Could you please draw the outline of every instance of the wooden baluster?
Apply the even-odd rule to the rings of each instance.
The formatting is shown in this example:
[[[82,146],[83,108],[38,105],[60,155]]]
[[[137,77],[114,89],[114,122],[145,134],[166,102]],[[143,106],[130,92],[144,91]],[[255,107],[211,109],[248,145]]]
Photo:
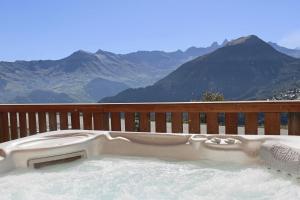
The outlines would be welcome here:
[[[288,118],[288,134],[291,135],[298,135],[299,137],[300,133],[300,115],[299,111],[298,113],[292,112],[294,113],[289,113]]]
[[[218,113],[208,112],[210,113],[206,113],[206,117],[207,129],[207,134],[219,134],[219,130],[218,117]]]
[[[24,112],[20,112],[19,115],[19,119],[20,131],[20,135],[21,139],[22,137],[26,137],[28,134],[27,120],[26,113]]]
[[[156,112],[155,114],[155,118],[156,132],[165,133],[166,131],[166,113],[162,112]]]
[[[7,112],[3,112],[1,113],[0,114],[0,142],[4,142],[9,141],[10,137],[9,139],[9,129],[8,118],[8,114]]]
[[[111,112],[111,127],[112,131],[119,131],[121,130],[121,126],[120,113],[118,112]]]
[[[72,129],[80,129],[80,116],[79,111],[76,110],[71,113],[71,117]]]
[[[44,112],[39,112],[38,115],[39,133],[42,133],[47,131],[46,120],[46,113]]]
[[[67,130],[68,128],[68,113],[66,112],[60,112],[59,116],[60,120],[60,130]]]
[[[225,113],[225,133],[228,134],[238,134],[238,113]]]
[[[258,133],[258,113],[245,113],[245,134],[253,134],[257,135]]]
[[[18,139],[19,136],[18,135],[17,117],[17,113],[15,112],[11,112],[9,113],[10,127],[9,125],[10,129],[10,138],[11,140]]]
[[[143,132],[150,132],[150,113],[146,112],[141,112],[140,115],[140,131]]]
[[[105,112],[96,112],[98,113],[93,113],[94,127],[95,130],[109,130],[109,113]]]
[[[49,119],[49,127],[50,131],[56,131],[57,129],[57,117],[56,112],[50,112],[48,113]]]
[[[180,112],[172,112],[172,132],[175,133],[183,133],[182,115],[182,113]]]
[[[85,130],[92,130],[92,113],[90,112],[83,112],[83,126]]]
[[[191,112],[188,114],[189,120],[189,133],[201,133],[200,126],[200,113],[196,112]]]
[[[125,131],[135,131],[135,113],[133,112],[126,112],[125,115]]]
[[[264,123],[265,127],[265,135],[280,135],[280,113],[265,113],[265,119]]]
[[[30,112],[28,113],[29,117],[29,135],[33,135],[37,133],[36,120],[36,113],[34,112]]]
[[[10,112],[10,120],[11,136],[12,141],[13,139],[17,139],[19,137],[18,134],[17,120],[17,116],[16,112]]]

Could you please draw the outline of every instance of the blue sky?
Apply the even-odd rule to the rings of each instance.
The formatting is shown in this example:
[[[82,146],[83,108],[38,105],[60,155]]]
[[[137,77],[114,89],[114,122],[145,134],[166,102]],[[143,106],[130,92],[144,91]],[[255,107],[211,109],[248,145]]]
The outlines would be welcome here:
[[[245,35],[255,34],[267,41],[273,41],[290,48],[300,47],[300,0],[294,0],[181,0],[76,0],[1,0],[0,5],[0,60],[12,61],[17,60],[46,59],[56,59],[64,57],[79,49],[95,52],[99,49],[120,53],[125,53],[140,50],[158,50],[173,51],[179,49],[185,49],[191,46],[208,46],[214,41],[222,42],[225,38],[230,39]]]

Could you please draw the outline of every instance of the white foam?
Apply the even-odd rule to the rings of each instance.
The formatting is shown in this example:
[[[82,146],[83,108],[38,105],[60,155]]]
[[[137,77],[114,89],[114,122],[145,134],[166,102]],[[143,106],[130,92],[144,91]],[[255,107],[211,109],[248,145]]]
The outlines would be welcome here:
[[[300,199],[300,185],[293,179],[278,175],[271,171],[257,166],[253,166],[249,167],[216,163],[204,162],[170,162],[157,160],[132,158],[102,157],[100,158],[44,168],[39,170],[19,170],[11,172],[0,177],[0,200],[27,200],[38,199],[57,200],[108,199],[140,199],[144,200],[151,199],[173,199],[230,200],[246,200],[250,199],[261,200],[269,199],[276,200],[286,199],[291,200],[295,199]]]

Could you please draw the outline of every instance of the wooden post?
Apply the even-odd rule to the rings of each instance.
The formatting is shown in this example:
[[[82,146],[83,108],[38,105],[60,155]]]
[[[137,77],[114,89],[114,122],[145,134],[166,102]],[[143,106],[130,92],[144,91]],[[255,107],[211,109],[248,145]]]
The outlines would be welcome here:
[[[258,131],[258,113],[245,113],[245,132],[246,136],[248,134],[253,134],[257,135]]]
[[[300,133],[300,112],[291,112],[293,113],[289,113],[288,124],[288,134],[291,135],[298,135],[299,137]]]
[[[25,112],[19,112],[19,119],[20,131],[20,135],[21,139],[22,137],[26,137],[28,134],[27,118],[27,116]]]
[[[140,131],[143,132],[150,132],[150,113],[146,112],[141,112],[140,115]]]
[[[109,113],[105,112],[95,112],[94,114],[93,112],[94,128],[96,130],[109,130]]]
[[[33,135],[37,133],[36,120],[36,113],[34,112],[30,112],[28,113],[29,117],[29,135]]]
[[[265,119],[264,123],[265,129],[265,135],[280,135],[280,113],[265,113]]]
[[[9,133],[8,118],[8,113],[6,112],[2,112],[4,113],[0,113],[0,142],[5,142],[9,140]]]
[[[201,132],[200,127],[200,113],[198,112],[190,112],[188,113],[189,129],[189,133],[195,134],[193,133],[199,133]]]
[[[92,130],[92,113],[90,112],[83,112],[83,128],[86,130]]]
[[[218,113],[206,113],[206,117],[207,129],[207,134],[219,134],[219,130],[218,117]]]
[[[57,119],[56,112],[50,112],[48,113],[49,119],[49,127],[50,131],[56,131],[57,129]]]
[[[238,134],[238,113],[225,113],[225,133],[228,134]]]
[[[76,110],[71,113],[71,117],[72,129],[80,129],[80,114],[78,110]]]
[[[175,133],[183,133],[182,115],[182,113],[180,112],[172,112],[172,132]]]
[[[13,139],[17,139],[18,137],[17,117],[17,113],[15,112],[10,112],[10,120],[11,136],[12,141]]]
[[[135,131],[135,113],[133,112],[126,112],[125,115],[125,131]]]
[[[60,123],[60,130],[67,130],[68,128],[68,113],[66,112],[61,112],[59,113]]]
[[[155,115],[155,120],[156,132],[158,132],[162,133],[166,132],[166,113],[164,112],[156,112]]]
[[[111,127],[112,131],[121,131],[121,123],[120,112],[111,112]]]
[[[38,115],[39,133],[42,133],[47,131],[46,118],[46,113],[44,112],[39,112]]]

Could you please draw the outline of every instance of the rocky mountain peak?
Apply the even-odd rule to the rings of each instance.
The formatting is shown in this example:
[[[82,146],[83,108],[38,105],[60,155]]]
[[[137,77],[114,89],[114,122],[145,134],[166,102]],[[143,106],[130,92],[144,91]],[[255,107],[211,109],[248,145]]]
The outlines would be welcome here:
[[[216,41],[212,43],[210,47],[218,47],[219,46],[218,41],[217,43]]]
[[[229,42],[227,39],[224,39],[224,40],[221,45],[224,46]]]
[[[241,37],[237,39],[232,40],[229,42],[227,42],[226,46],[242,45],[245,44],[252,45],[256,45],[260,43],[265,43],[264,41],[259,38],[255,35],[248,35],[250,36]]]

